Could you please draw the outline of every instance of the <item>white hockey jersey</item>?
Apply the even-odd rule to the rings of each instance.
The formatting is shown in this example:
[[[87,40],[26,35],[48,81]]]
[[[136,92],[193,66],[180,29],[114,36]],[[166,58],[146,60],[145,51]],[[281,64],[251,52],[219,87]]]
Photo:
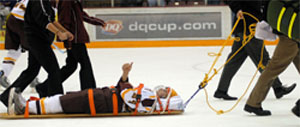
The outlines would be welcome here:
[[[141,90],[141,97],[139,105],[137,111],[140,112],[149,112],[152,110],[152,106],[144,106],[141,102],[146,99],[149,100],[153,100],[153,102],[155,102],[156,96],[154,91],[149,88],[145,87],[144,86]],[[126,89],[122,91],[121,92],[121,96],[125,104],[129,106],[131,109],[135,109],[137,101],[136,96],[137,98],[138,89],[136,88],[129,88],[131,89]],[[183,101],[178,94],[174,91],[172,91],[172,94],[170,100],[168,109],[173,110],[183,110]],[[160,99],[162,105],[164,108],[167,104],[167,99]],[[160,110],[160,105],[158,101],[156,101],[156,110]]]
[[[18,19],[22,20],[23,21],[24,21],[24,17],[25,11],[27,7],[29,0],[22,0],[18,2],[17,2],[13,9],[12,8],[11,14]]]
[[[18,2],[17,2],[13,9],[12,8],[11,14],[18,19],[22,20],[23,21],[24,21],[24,17],[25,13],[29,0],[22,0]],[[57,8],[52,7],[55,12],[56,16],[57,14]]]
[[[138,89],[136,88],[129,88],[131,89],[126,89],[121,92],[121,96],[124,101],[124,103],[130,107],[131,109],[135,109],[137,101],[137,98],[136,100]],[[140,102],[141,102],[146,99],[148,99],[155,100],[155,96],[156,97],[154,93],[150,88],[144,87],[143,87],[141,91],[141,96],[142,94],[141,98]],[[142,105],[142,103],[139,103],[138,110],[137,108],[138,112],[147,112],[151,110],[151,106],[147,107]]]

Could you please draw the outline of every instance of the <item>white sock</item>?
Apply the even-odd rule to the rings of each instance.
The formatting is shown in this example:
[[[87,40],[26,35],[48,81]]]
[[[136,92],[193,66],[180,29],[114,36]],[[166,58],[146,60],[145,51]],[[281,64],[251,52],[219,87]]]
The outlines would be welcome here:
[[[2,65],[2,69],[4,72],[4,76],[8,77],[12,70],[15,64],[16,60],[20,57],[21,53],[21,48],[17,49],[19,50],[8,50],[7,54],[3,61]]]
[[[48,97],[46,97],[44,101],[44,106],[46,114],[50,114],[61,113],[63,112],[60,102],[60,96],[62,96],[62,94],[59,94],[54,96]],[[30,101],[29,104],[29,113],[33,114],[37,114],[37,112],[36,101]],[[40,110],[42,110],[42,106],[41,101],[43,99],[39,100]],[[40,111],[41,113],[43,112],[41,111]]]

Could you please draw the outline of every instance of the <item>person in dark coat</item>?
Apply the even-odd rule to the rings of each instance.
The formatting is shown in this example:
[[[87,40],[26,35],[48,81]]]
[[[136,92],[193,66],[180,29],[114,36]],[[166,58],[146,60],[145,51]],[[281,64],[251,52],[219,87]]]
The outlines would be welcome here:
[[[93,72],[92,66],[85,43],[89,43],[90,41],[89,36],[84,26],[84,22],[86,22],[94,25],[105,26],[105,22],[102,20],[94,17],[90,17],[87,13],[83,11],[81,0],[75,0],[69,1],[60,1],[58,5],[58,19],[62,26],[64,27],[74,35],[74,40],[70,41],[64,41],[64,45],[67,50],[66,65],[60,69],[61,75],[61,81],[64,82],[68,77],[72,75],[77,68],[78,64],[80,64],[80,71],[79,73],[81,89],[82,90],[90,88],[96,88],[96,83]],[[48,79],[41,84],[37,86],[37,91],[41,98],[48,95],[45,91],[46,86],[50,83]]]
[[[28,45],[28,66],[14,82],[11,86],[6,89],[1,95],[0,99],[4,105],[8,106],[8,95],[11,88],[16,87],[22,91],[29,85],[38,74],[41,67],[43,67],[48,74],[48,78],[51,85],[48,86],[47,92],[51,95],[59,94],[63,94],[63,91],[58,63],[54,53],[51,47],[54,37],[55,33],[61,40],[73,40],[73,36],[70,32],[66,31],[59,23],[54,21],[55,17],[55,13],[49,0],[29,0],[27,5],[26,12],[24,17],[25,21],[24,25],[25,45]]]
[[[221,75],[218,87],[214,94],[214,97],[226,100],[235,100],[238,98],[229,96],[227,93],[232,79],[236,73],[240,68],[245,61],[248,55],[252,61],[257,67],[259,63],[261,55],[261,52],[263,44],[263,40],[258,39],[254,37],[243,47],[243,49],[238,52],[225,66]],[[248,27],[252,24],[258,22],[249,16],[243,14],[243,12],[248,12],[256,17],[260,20],[263,18],[262,9],[266,3],[257,0],[253,1],[247,0],[248,1],[240,0],[228,0],[224,2],[226,2],[230,7],[233,12],[236,16],[234,19],[235,22],[239,17],[246,20],[246,35],[250,34]],[[273,89],[276,97],[278,99],[285,95],[289,93],[294,89],[296,85],[295,83],[288,87],[284,87],[279,79],[280,78],[276,78],[272,84]],[[244,26],[244,22],[240,21],[237,26],[234,32],[235,36],[240,38],[240,40],[233,43],[231,50],[233,50],[229,54],[227,60],[243,45],[242,43],[244,39],[243,36]],[[265,46],[263,50],[263,55],[262,63],[265,67],[270,59],[270,58]],[[263,68],[259,68],[259,72],[263,73]]]

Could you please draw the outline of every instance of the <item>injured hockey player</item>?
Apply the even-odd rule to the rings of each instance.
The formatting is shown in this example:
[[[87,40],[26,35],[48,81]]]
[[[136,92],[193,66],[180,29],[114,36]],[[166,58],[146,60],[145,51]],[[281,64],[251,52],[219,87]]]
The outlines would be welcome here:
[[[132,67],[132,63],[127,63],[122,66],[123,73],[121,78],[118,83],[115,87],[107,87],[92,89],[87,89],[82,91],[74,92],[68,92],[64,95],[59,94],[54,96],[44,98],[28,101],[23,98],[21,94],[18,93],[18,88],[12,89],[10,94],[9,101],[8,114],[14,114],[18,115],[23,114],[55,114],[59,113],[72,114],[85,114],[108,113],[112,113],[116,114],[122,112],[143,113],[162,112],[174,110],[183,110],[183,101],[179,95],[172,88],[163,86],[158,86],[153,89],[148,88],[142,84],[135,88],[128,82],[128,75]]]

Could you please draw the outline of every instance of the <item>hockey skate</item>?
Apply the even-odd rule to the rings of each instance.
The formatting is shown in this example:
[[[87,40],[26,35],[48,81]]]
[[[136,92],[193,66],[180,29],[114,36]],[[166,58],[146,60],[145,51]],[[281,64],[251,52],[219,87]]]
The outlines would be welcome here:
[[[14,110],[13,97],[15,92],[15,88],[11,88],[9,94],[8,102],[8,106],[7,111],[8,115],[12,115],[15,114]]]
[[[10,85],[10,83],[7,77],[2,74],[0,77],[0,85],[5,88],[9,87]]]
[[[21,94],[21,93],[14,92],[13,98],[14,108],[14,114],[19,115],[24,114],[26,105],[26,101]]]

